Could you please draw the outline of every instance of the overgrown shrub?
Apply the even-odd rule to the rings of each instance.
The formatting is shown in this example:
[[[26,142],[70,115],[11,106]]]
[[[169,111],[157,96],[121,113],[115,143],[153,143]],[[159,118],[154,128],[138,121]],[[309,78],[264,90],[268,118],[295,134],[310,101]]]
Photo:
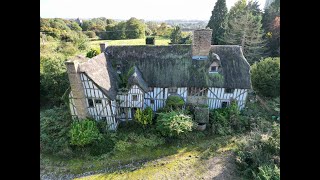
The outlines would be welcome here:
[[[194,124],[191,117],[187,115],[183,114],[179,112],[171,111],[172,112],[164,113],[159,113],[159,115],[157,118],[156,129],[164,136],[172,137],[176,137],[189,131],[192,131]]]
[[[165,106],[172,109],[173,110],[183,109],[182,108],[185,102],[184,101],[182,97],[176,95],[173,95],[169,96],[166,100],[166,104]]]
[[[71,56],[75,55],[78,51],[78,50],[74,45],[73,43],[69,42],[61,42],[59,46],[57,47],[57,51],[64,54],[66,56]]]
[[[95,32],[93,31],[88,31],[84,33],[90,38],[95,38],[96,36]]]
[[[139,109],[138,109],[135,114],[134,117],[137,122],[143,126],[144,129],[147,125],[152,124],[153,112],[152,108],[150,107],[148,107],[143,110]]]
[[[41,149],[43,152],[59,154],[57,153],[61,152],[67,152],[70,150],[69,147],[69,143],[70,139],[69,136],[69,132],[71,127],[72,119],[69,110],[66,106],[61,106],[63,107],[53,107],[55,108],[45,110],[40,112],[40,139]]]
[[[260,130],[252,131],[249,135],[245,136],[242,140],[238,142],[238,149],[236,152],[237,156],[236,161],[240,171],[243,175],[250,179],[254,178],[257,179],[273,179],[279,179],[280,173],[280,136],[279,138],[280,126],[275,122],[273,126],[273,130],[270,135],[270,133],[264,133]]]
[[[267,97],[278,97],[280,94],[280,58],[267,58],[263,60],[252,65],[251,70],[251,77],[252,83],[254,90],[258,92],[260,94]]]
[[[240,112],[238,107],[236,101],[232,101],[229,107],[216,109],[211,110],[209,114],[209,121],[211,125],[213,133],[220,135],[224,135],[231,134],[235,132],[241,132],[249,128],[249,124],[248,119],[240,115]]]
[[[73,145],[81,147],[94,143],[96,141],[97,141],[101,140],[102,136],[94,120],[85,119],[85,120],[74,121],[72,124],[72,126],[70,132],[70,138],[71,136],[70,144]]]
[[[280,180],[280,170],[275,164],[274,166],[268,165],[263,165],[265,166],[261,166],[258,168],[259,170],[257,174],[254,173],[253,177],[258,180]]]
[[[88,53],[87,51],[86,57],[91,58],[92,58],[100,54],[101,52],[99,48],[92,48]]]
[[[54,105],[59,106],[64,103],[62,100],[62,96],[63,96],[70,85],[69,84],[68,76],[67,75],[63,57],[61,55],[59,56],[52,56],[48,57],[42,56],[40,59],[40,105],[45,106],[49,106],[53,107]]]

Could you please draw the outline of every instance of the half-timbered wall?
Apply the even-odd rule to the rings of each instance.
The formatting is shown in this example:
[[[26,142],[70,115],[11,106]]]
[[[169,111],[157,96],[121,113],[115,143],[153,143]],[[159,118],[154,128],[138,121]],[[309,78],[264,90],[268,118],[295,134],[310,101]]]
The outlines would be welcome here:
[[[146,92],[145,95],[144,104],[144,108],[148,107],[148,106],[150,107],[155,111],[160,108],[164,106],[165,102],[164,95],[164,88],[160,88],[152,87],[150,89],[149,87],[149,92]]]
[[[76,119],[78,115],[77,110],[74,104],[74,101],[72,91],[70,91],[69,96],[69,105],[72,117],[72,119]]]
[[[233,89],[235,90],[231,93],[227,93],[225,92],[225,88],[208,88],[208,94],[207,98],[209,108],[213,109],[220,108],[221,108],[222,102],[227,102],[228,106],[230,103],[230,101],[233,97],[233,99],[237,100],[239,108],[242,109],[245,105],[245,103],[247,95],[247,89]]]
[[[130,90],[129,90],[127,94],[123,95],[117,95],[117,99],[119,100],[119,106],[122,107],[133,107],[142,108],[143,106],[144,93],[143,92],[137,85],[133,85]]]
[[[132,115],[132,108],[143,108],[144,100],[144,93],[140,87],[136,85],[133,85],[130,89],[127,94],[121,94],[117,95],[117,99],[119,102],[119,106],[117,110],[117,118],[119,118],[121,120],[126,120],[126,110],[127,112],[127,116],[128,120],[131,120],[133,118]]]
[[[80,77],[85,91],[86,101],[87,106],[89,114],[95,119],[99,121],[100,120],[106,120],[108,125],[108,129],[111,130],[116,130],[118,123],[115,118],[116,109],[116,105],[115,101],[110,101],[108,97],[98,88],[88,76],[83,73],[82,72]]]

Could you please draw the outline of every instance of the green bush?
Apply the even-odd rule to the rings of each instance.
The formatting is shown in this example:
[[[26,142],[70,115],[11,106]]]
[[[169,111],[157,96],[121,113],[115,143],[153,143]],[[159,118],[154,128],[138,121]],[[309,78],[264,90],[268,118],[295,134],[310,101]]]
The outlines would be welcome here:
[[[157,118],[156,129],[164,136],[172,137],[176,137],[189,131],[192,131],[194,124],[191,117],[187,115],[183,114],[179,112],[171,111],[172,112],[164,113],[159,113],[159,115]]]
[[[153,112],[152,108],[150,107],[148,107],[142,111],[141,109],[138,109],[135,114],[134,117],[137,122],[143,126],[144,129],[148,124],[152,124]]]
[[[49,57],[44,56],[40,57],[40,105],[43,106],[59,106],[64,103],[62,99],[61,99],[70,85],[69,84],[68,75],[67,77],[66,68],[64,62],[63,56],[53,56],[53,55]]]
[[[85,119],[85,120],[74,121],[72,124],[72,126],[70,132],[71,139],[70,144],[73,145],[81,147],[92,144],[93,143],[96,141],[97,141],[101,140],[102,136],[94,120]]]
[[[99,48],[94,48],[96,49],[92,48],[88,53],[87,51],[86,57],[91,58],[92,58],[100,54],[101,52]]]
[[[254,175],[255,179],[260,180],[280,180],[280,170],[275,164],[274,166],[264,165],[265,166],[261,166],[258,168],[259,170],[257,174],[254,173]]]
[[[252,83],[254,90],[258,92],[260,94],[266,97],[278,97],[280,94],[280,58],[267,58],[263,60],[252,65],[251,70],[251,77]]]
[[[184,101],[182,97],[176,95],[172,95],[170,96],[166,99],[166,103],[165,107],[170,108],[173,110],[183,109],[182,108],[185,102]]]
[[[57,47],[57,51],[65,55],[66,56],[71,56],[75,55],[78,51],[78,50],[74,45],[73,43],[69,42],[61,42],[59,46]]]
[[[53,107],[55,108],[45,110],[40,112],[40,139],[41,149],[43,152],[52,153],[66,152],[70,150],[69,147],[69,143],[70,139],[68,134],[71,128],[72,119],[69,110],[66,106],[61,106],[63,107]]]
[[[84,33],[90,38],[95,38],[96,36],[95,32],[93,31],[88,31]]]
[[[229,107],[225,108],[214,109],[209,112],[209,121],[211,125],[213,133],[220,135],[224,135],[231,134],[234,132],[242,132],[247,129],[249,128],[249,124],[248,119],[240,115],[240,112],[238,107],[236,101],[232,101]]]

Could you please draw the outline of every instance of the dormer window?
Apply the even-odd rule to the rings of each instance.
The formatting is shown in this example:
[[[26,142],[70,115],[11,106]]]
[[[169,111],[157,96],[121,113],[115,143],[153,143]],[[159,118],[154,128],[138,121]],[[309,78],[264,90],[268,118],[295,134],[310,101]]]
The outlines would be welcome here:
[[[218,71],[219,66],[217,62],[213,62],[210,66],[209,71],[209,73],[217,73]]]
[[[210,68],[210,72],[217,72],[218,67],[216,66],[211,66]]]
[[[117,73],[120,74],[121,74],[121,65],[119,64],[117,64],[116,68],[117,66]]]

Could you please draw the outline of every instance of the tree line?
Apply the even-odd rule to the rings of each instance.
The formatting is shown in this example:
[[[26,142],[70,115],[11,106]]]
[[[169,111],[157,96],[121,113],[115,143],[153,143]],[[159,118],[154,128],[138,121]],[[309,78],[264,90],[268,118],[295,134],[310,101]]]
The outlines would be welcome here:
[[[226,0],[217,0],[213,10],[212,15],[208,23],[207,27],[213,29],[212,38],[212,44],[223,45],[223,44],[240,45],[242,46],[245,56],[249,63],[251,64],[265,57],[276,57],[280,56],[280,0],[276,0],[273,2],[262,12],[257,1],[249,1],[248,4],[246,0],[238,0],[228,12],[226,5]]]
[[[74,35],[75,33],[80,34],[85,34],[89,38],[94,38],[98,36],[101,39],[115,40],[124,39],[134,39],[143,38],[146,36],[161,36],[165,38],[169,38],[171,34],[174,29],[174,27],[164,22],[160,23],[159,22],[151,21],[146,22],[143,20],[132,17],[126,21],[117,21],[112,19],[108,19],[103,17],[86,20],[80,23],[75,20],[69,20],[58,18],[40,18],[40,32],[43,32],[41,36],[44,37],[44,32],[49,39],[63,40],[67,39]]]

